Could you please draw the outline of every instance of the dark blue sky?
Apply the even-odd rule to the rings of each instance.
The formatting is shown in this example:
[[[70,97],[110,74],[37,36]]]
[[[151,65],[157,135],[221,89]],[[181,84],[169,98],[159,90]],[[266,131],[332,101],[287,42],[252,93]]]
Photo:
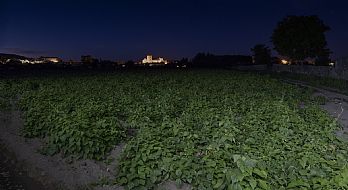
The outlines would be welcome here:
[[[81,54],[90,54],[100,58],[116,60],[140,59],[148,53],[172,59],[194,56],[197,52],[209,52],[217,54],[250,54],[250,48],[257,43],[265,43],[271,47],[270,36],[278,21],[287,15],[306,15],[317,14],[332,30],[326,34],[329,46],[334,53],[332,57],[348,56],[348,0],[262,0],[224,1],[220,0],[210,1],[168,0],[154,1],[116,0],[112,1],[100,0],[50,0],[45,1],[31,0],[0,0],[0,52],[21,54],[34,57],[42,55],[49,56],[58,56],[64,59],[72,59],[79,60]]]

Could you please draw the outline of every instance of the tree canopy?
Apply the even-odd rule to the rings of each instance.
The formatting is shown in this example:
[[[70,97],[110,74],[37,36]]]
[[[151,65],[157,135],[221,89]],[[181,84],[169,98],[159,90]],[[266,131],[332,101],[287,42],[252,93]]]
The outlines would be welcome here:
[[[266,45],[262,44],[256,44],[251,50],[253,53],[253,57],[255,64],[270,64],[271,62],[271,51]]]
[[[325,33],[331,29],[328,26],[324,24],[322,20],[320,20],[318,16],[312,15],[314,16],[286,16],[283,20],[279,22],[273,33],[271,38],[275,49],[280,55],[285,56],[289,58],[294,61],[300,61],[308,58],[329,57],[330,51],[327,47],[327,43]]]

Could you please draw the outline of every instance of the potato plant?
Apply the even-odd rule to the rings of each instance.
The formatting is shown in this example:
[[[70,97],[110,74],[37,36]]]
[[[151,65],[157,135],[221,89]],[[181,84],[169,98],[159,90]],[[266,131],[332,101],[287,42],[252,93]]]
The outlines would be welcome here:
[[[20,96],[20,108],[24,111],[25,123],[23,134],[28,137],[39,137],[48,139],[46,150],[52,155],[59,152],[69,155],[74,155],[82,158],[103,159],[113,147],[122,141],[126,143],[119,165],[120,169],[115,182],[129,189],[152,189],[159,183],[168,180],[190,184],[196,189],[344,189],[348,189],[347,142],[337,138],[333,133],[339,127],[327,114],[319,108],[319,101],[313,101],[310,91],[280,82],[267,76],[226,71],[161,71],[126,72],[100,75],[23,79],[16,82],[13,86]]]

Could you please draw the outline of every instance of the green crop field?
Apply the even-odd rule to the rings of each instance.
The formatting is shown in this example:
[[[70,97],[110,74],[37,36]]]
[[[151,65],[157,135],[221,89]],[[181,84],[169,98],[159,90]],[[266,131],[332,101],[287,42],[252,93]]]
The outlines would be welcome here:
[[[289,79],[304,82],[316,87],[320,87],[329,88],[330,90],[339,91],[340,93],[348,95],[348,80],[331,78],[329,77],[324,77],[314,76],[303,74],[299,74],[283,72],[281,73],[273,73],[272,76],[276,78],[283,79]]]
[[[102,160],[120,142],[126,143],[119,165],[120,170],[114,182],[131,189],[150,189],[160,182],[168,180],[190,184],[196,189],[310,189],[348,189],[348,143],[336,138],[334,132],[340,126],[319,107],[320,102],[311,97],[311,91],[287,84],[267,76],[226,71],[139,71],[64,77],[31,78],[1,81],[2,92],[0,96],[18,98],[19,108],[24,111],[25,127],[22,135],[29,137],[38,137],[47,139],[46,153],[51,154],[61,153],[78,157]]]

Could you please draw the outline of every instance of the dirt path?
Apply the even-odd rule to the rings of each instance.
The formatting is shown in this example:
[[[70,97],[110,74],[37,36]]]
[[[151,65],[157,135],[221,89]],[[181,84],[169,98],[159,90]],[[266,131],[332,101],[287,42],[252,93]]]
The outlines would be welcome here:
[[[9,160],[10,159],[12,163],[22,170],[18,173],[26,174],[26,178],[21,179],[7,167],[9,164],[3,164],[0,169],[4,170],[2,178],[9,184],[13,183],[12,187],[16,187],[15,181],[21,181],[17,189],[31,189],[25,187],[24,182],[29,180],[29,186],[39,185],[39,187],[34,189],[80,189],[93,189],[96,187],[91,183],[101,182],[101,179],[115,179],[115,176],[118,157],[122,151],[123,145],[116,146],[109,156],[112,162],[107,164],[103,162],[98,162],[91,160],[72,160],[67,158],[63,158],[61,155],[47,156],[41,154],[40,150],[44,143],[44,140],[34,139],[28,139],[21,136],[20,131],[23,126],[23,121],[21,117],[21,113],[12,108],[12,110],[5,113],[0,111],[0,139],[2,148],[8,150],[8,152],[3,152],[0,161],[4,163]],[[113,186],[98,187],[97,190],[110,189],[119,190],[124,188],[113,185]],[[31,182],[30,179],[36,179]]]
[[[60,155],[46,156],[40,153],[40,150],[44,144],[44,140],[23,138],[20,134],[24,124],[21,114],[12,103],[12,108],[8,111],[0,111],[0,149],[1,153],[0,160],[0,190],[6,189],[27,190],[39,190],[43,189],[52,190],[83,190],[87,189],[102,190],[122,190],[125,188],[115,185],[101,184],[104,182],[112,182],[116,177],[117,171],[118,159],[125,144],[121,144],[115,147],[106,160],[110,160],[110,163],[99,162],[92,160],[72,160],[68,158],[64,158]],[[176,182],[167,181],[158,185],[157,190],[189,190],[192,186],[185,184],[180,187],[176,186]],[[100,183],[97,185],[92,185],[92,183]]]
[[[71,160],[60,155],[46,156],[40,153],[40,149],[44,145],[44,141],[39,139],[29,139],[21,136],[20,132],[23,127],[24,122],[21,116],[21,112],[16,110],[13,105],[11,111],[0,111],[0,149],[1,153],[0,160],[0,190],[6,189],[27,190],[86,190],[122,190],[125,188],[115,185],[107,185],[101,183],[114,180],[117,172],[118,159],[125,144],[121,144],[115,147],[106,160],[112,160],[107,164],[103,162],[99,162],[92,160]],[[180,187],[176,186],[176,182],[167,181],[158,185],[157,190],[189,190],[192,186],[185,184]],[[96,182],[100,185],[91,185]]]
[[[315,91],[314,96],[321,96],[325,97],[327,101],[326,101],[325,105],[320,106],[329,113],[342,127],[342,129],[336,132],[337,136],[341,137],[347,140],[348,140],[348,96],[343,94],[338,93],[336,90],[328,88],[320,88],[312,86],[306,83],[300,81],[290,80],[283,80],[284,82],[312,89]]]
[[[28,176],[28,174],[21,168],[16,165],[17,162],[15,158],[3,145],[1,141],[0,142],[0,189],[3,190],[31,190],[48,189],[48,188],[44,186],[36,180]]]

